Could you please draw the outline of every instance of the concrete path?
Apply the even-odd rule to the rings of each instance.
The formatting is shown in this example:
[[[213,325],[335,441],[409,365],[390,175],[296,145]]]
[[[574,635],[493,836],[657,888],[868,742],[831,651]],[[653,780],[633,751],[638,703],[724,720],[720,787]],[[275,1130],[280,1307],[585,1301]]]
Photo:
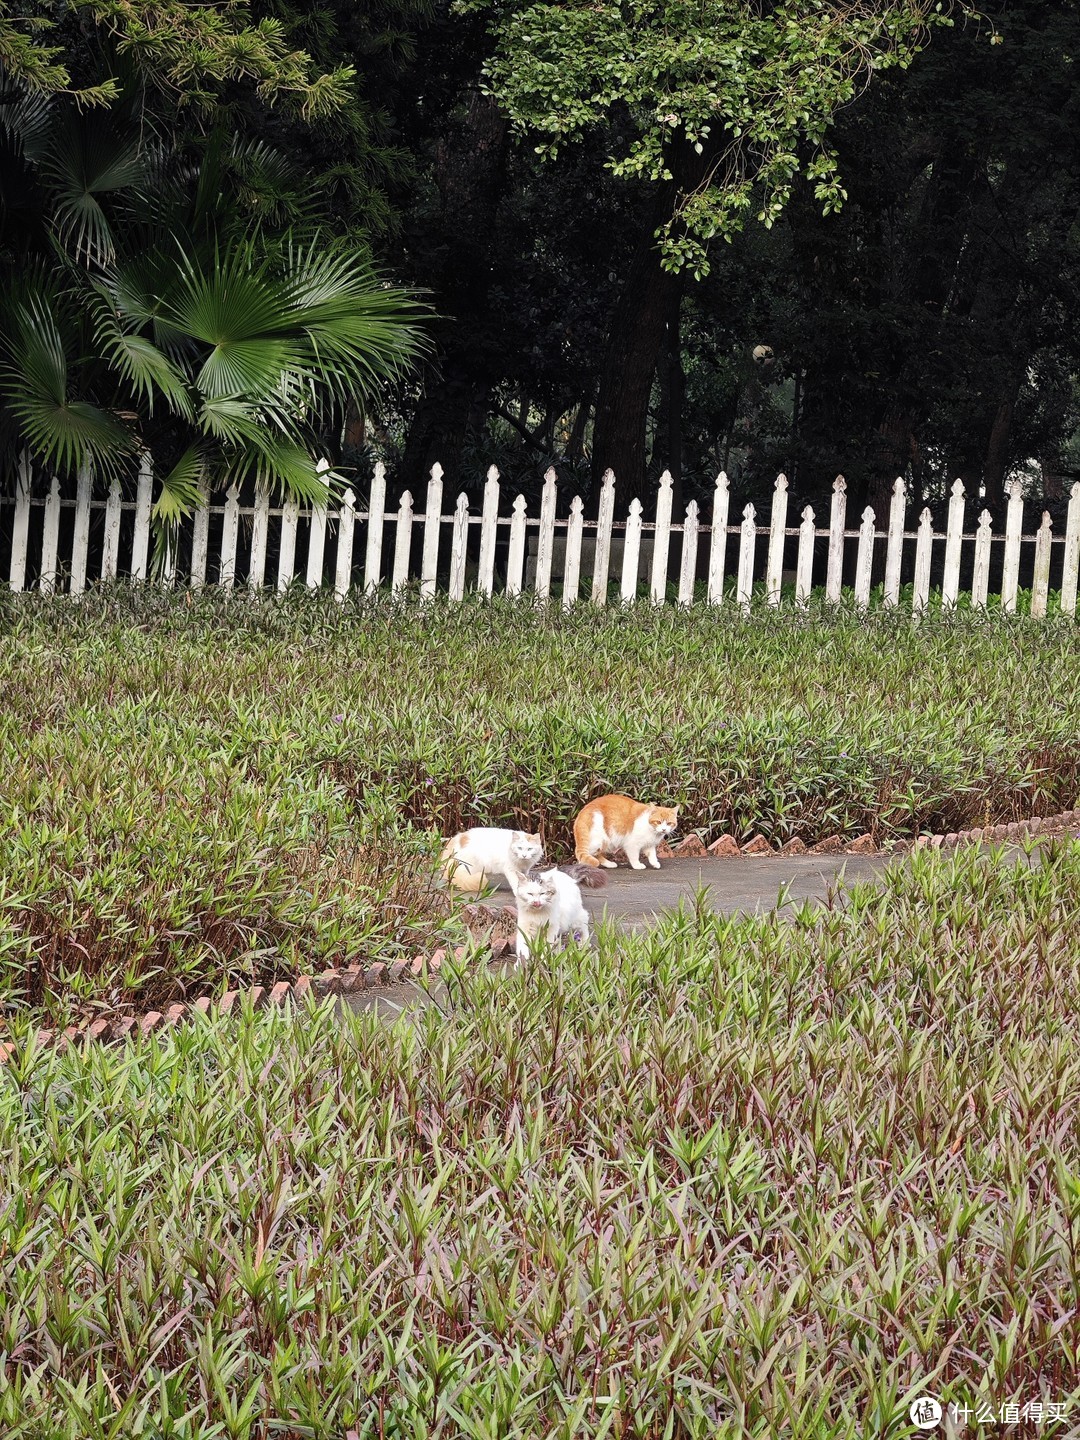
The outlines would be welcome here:
[[[624,865],[606,872],[607,883],[602,889],[583,891],[586,907],[596,923],[608,918],[630,929],[646,929],[661,911],[675,909],[683,896],[691,902],[698,887],[707,886],[709,907],[721,913],[755,913],[774,910],[781,885],[790,886],[785,909],[810,900],[825,900],[830,890],[845,882],[873,881],[888,861],[886,855],[832,855],[718,859],[672,859],[663,861],[659,871],[634,872]],[[396,985],[358,992],[341,1000],[355,1010],[373,1009],[390,1022],[417,1004],[432,1003],[423,990],[405,980]],[[502,890],[489,903],[511,903],[510,891]],[[435,980],[432,993],[438,1000],[442,986]]]

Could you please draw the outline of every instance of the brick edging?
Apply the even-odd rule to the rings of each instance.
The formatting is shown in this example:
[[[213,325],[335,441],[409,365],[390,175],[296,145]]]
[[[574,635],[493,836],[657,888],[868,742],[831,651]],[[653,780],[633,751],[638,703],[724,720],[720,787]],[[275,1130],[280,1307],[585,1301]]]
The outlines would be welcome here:
[[[195,1014],[218,1017],[234,1014],[247,999],[255,1009],[284,1006],[287,1002],[349,994],[362,989],[373,989],[398,983],[406,976],[420,977],[427,971],[438,971],[448,952],[444,946],[428,955],[419,954],[410,961],[356,963],[340,969],[330,968],[318,975],[303,975],[292,981],[281,981],[268,988],[258,985],[230,990],[217,999],[207,993],[192,1001],[172,1004],[163,1010],[152,1010],[138,1014],[71,1025],[60,1031],[46,1028],[37,1031],[37,1045],[53,1045],[60,1050],[80,1041],[120,1041],[134,1035],[146,1035],[192,1019]],[[511,940],[496,939],[489,944],[492,958],[504,958],[515,949]],[[0,1066],[18,1049],[15,1042],[0,1040]],[[458,961],[468,953],[466,946],[457,946],[452,953]]]

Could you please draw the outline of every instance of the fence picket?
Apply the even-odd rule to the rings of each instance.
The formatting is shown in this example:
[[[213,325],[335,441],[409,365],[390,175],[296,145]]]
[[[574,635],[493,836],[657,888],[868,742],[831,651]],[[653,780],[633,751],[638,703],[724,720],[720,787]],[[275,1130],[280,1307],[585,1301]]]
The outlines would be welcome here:
[[[788,504],[788,482],[785,475],[780,474],[775,483],[771,513],[766,575],[766,602],[771,606],[778,606],[781,601],[782,575]]]
[[[943,608],[950,609],[955,607],[959,591],[961,548],[965,508],[965,490],[962,482],[958,477],[953,483],[948,510],[942,596]]]
[[[121,492],[119,479],[114,475],[110,482],[105,512],[101,576],[103,580],[112,580],[117,577],[118,569],[119,543],[121,520]],[[198,512],[194,518],[197,527]]]
[[[591,598],[592,604],[606,605],[610,561],[611,539],[614,514],[614,474],[609,468],[603,474],[599,501]]]
[[[11,557],[9,569],[9,587],[14,592],[21,592],[25,589],[30,514],[31,474],[29,460],[24,457],[19,461],[13,529]]]
[[[201,487],[202,498],[194,513],[190,585],[197,589],[206,583],[208,559],[209,529],[209,493],[205,484]],[[119,500],[116,515],[119,526]]]
[[[557,476],[553,467],[549,467],[545,473],[542,491],[535,578],[535,593],[539,598],[549,597],[553,556],[554,534],[557,500]]]
[[[796,577],[796,603],[799,608],[806,609],[811,592],[813,556],[815,540],[815,513],[810,506],[806,506],[801,513],[801,521],[798,546]]]
[[[338,519],[338,530],[335,563],[335,598],[340,602],[344,602],[351,587],[356,517],[356,496],[351,487],[347,487],[342,496]]]
[[[449,599],[460,600],[464,597],[469,514],[468,509],[468,496],[462,492],[458,497],[453,521],[449,581]]]
[[[1078,579],[1080,568],[1080,482],[1075,482],[1071,488],[1067,515],[1060,606],[1062,613],[1072,616],[1076,610]]]
[[[442,518],[443,470],[437,461],[431,468],[425,505],[421,567],[420,596],[425,599],[433,597],[436,589],[439,545]]]
[[[628,517],[624,534],[624,544],[620,588],[620,599],[625,602],[630,602],[636,599],[642,530],[642,503],[635,497],[630,503]]]
[[[89,541],[90,510],[92,491],[92,473],[88,464],[79,467],[78,473],[71,562],[70,593],[74,595],[82,594],[86,587]]]
[[[928,602],[933,533],[932,528],[932,516],[928,507],[924,507],[921,513],[916,545],[915,568],[913,590],[913,613],[917,615],[924,611]]]
[[[844,543],[844,534],[846,519],[846,479],[839,475],[834,482],[831,503],[826,588],[826,600],[834,604],[840,602],[843,577]]]
[[[396,523],[395,544],[392,578],[392,593],[396,594],[408,583],[414,514],[411,493],[407,490],[401,495]]]
[[[858,609],[865,610],[869,604],[875,534],[875,514],[872,508],[868,506],[863,511],[859,534],[856,564],[855,603]]]
[[[295,554],[299,514],[299,504],[293,499],[287,499],[283,506],[277,577],[277,590],[284,591],[293,582],[295,569]]]
[[[269,525],[269,490],[267,484],[260,480],[256,486],[252,526],[251,550],[248,571],[247,585],[250,592],[254,593],[262,588],[264,584]]]
[[[744,509],[740,533],[736,596],[738,605],[745,611],[749,610],[752,597],[753,576],[756,541],[756,516],[755,507],[751,504],[747,504]]]
[[[520,493],[515,500],[512,509],[507,569],[506,595],[516,596],[522,594],[526,530],[526,500]]]
[[[650,595],[654,604],[662,604],[666,596],[670,543],[673,496],[673,478],[668,470],[664,470],[659,479],[657,497],[653,550],[650,580]]]
[[[364,587],[367,592],[378,590],[381,580],[381,568],[386,495],[385,467],[381,461],[374,466],[374,473],[369,493],[367,528],[364,571]]]
[[[153,474],[148,456],[144,455],[140,467],[137,487],[131,569],[132,579],[146,579],[147,569],[152,500]]]
[[[580,496],[575,496],[571,503],[566,544],[562,601],[563,607],[568,609],[577,602],[579,589],[584,504]]]
[[[59,479],[54,475],[51,482],[44,510],[42,552],[39,588],[43,594],[51,594],[56,590],[58,579],[58,552],[60,505]]]
[[[317,590],[321,587],[323,578],[326,532],[328,513],[327,505],[324,503],[311,506],[307,557],[305,575],[305,584],[309,590]]]
[[[902,566],[903,540],[906,506],[906,487],[902,477],[898,477],[894,482],[890,503],[884,584],[884,604],[891,608],[898,606]]]
[[[713,499],[707,591],[707,598],[710,603],[718,604],[722,602],[730,499],[729,481],[726,473],[721,471],[716,480]]]
[[[1007,613],[1014,613],[1016,609],[1018,586],[1023,505],[1021,482],[1014,478],[1007,485],[1008,502],[1006,520],[1005,550],[1002,583],[1002,609]]]
[[[234,483],[227,491],[223,518],[218,585],[222,588],[231,589],[235,582],[236,558],[239,518],[239,491]]]
[[[1047,612],[1052,541],[1050,512],[1043,512],[1040,527],[1036,535],[1035,551],[1030,612],[1032,618],[1045,618]]]
[[[693,604],[697,562],[699,523],[699,508],[696,501],[691,500],[687,505],[683,528],[678,597],[678,604],[686,606]]]
[[[987,605],[992,534],[991,532],[992,518],[989,511],[985,509],[980,514],[975,540],[972,585],[972,607],[985,609]]]
[[[493,465],[487,471],[483,502],[478,577],[478,589],[483,595],[492,596],[494,584],[494,569],[500,489],[498,468]]]

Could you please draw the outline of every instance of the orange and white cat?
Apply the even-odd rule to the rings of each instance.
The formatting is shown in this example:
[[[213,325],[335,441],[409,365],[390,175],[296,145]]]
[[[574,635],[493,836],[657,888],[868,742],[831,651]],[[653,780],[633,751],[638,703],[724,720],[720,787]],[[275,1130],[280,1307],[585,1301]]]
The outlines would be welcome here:
[[[635,870],[645,869],[641,859],[642,854],[652,868],[660,868],[656,853],[657,847],[677,829],[678,807],[649,806],[622,794],[611,794],[597,798],[584,807],[574,822],[575,854],[581,864],[615,868],[616,862],[607,857],[621,848],[625,853],[629,864]]]
[[[539,834],[486,827],[475,827],[450,838],[442,849],[440,865],[452,887],[463,892],[476,893],[491,885],[493,876],[502,875],[515,895],[520,879],[543,859],[543,847]]]

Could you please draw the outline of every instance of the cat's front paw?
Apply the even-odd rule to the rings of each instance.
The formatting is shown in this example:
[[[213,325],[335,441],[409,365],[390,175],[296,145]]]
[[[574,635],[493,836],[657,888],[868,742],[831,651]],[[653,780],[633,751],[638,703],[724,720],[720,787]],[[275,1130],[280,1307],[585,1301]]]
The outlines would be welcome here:
[[[600,864],[606,868],[617,868],[617,863],[609,859],[601,859]]]
[[[630,867],[635,870],[640,871],[647,867],[639,860],[630,862]]]
[[[653,855],[648,858],[648,862],[651,868],[660,869],[660,861]]]

